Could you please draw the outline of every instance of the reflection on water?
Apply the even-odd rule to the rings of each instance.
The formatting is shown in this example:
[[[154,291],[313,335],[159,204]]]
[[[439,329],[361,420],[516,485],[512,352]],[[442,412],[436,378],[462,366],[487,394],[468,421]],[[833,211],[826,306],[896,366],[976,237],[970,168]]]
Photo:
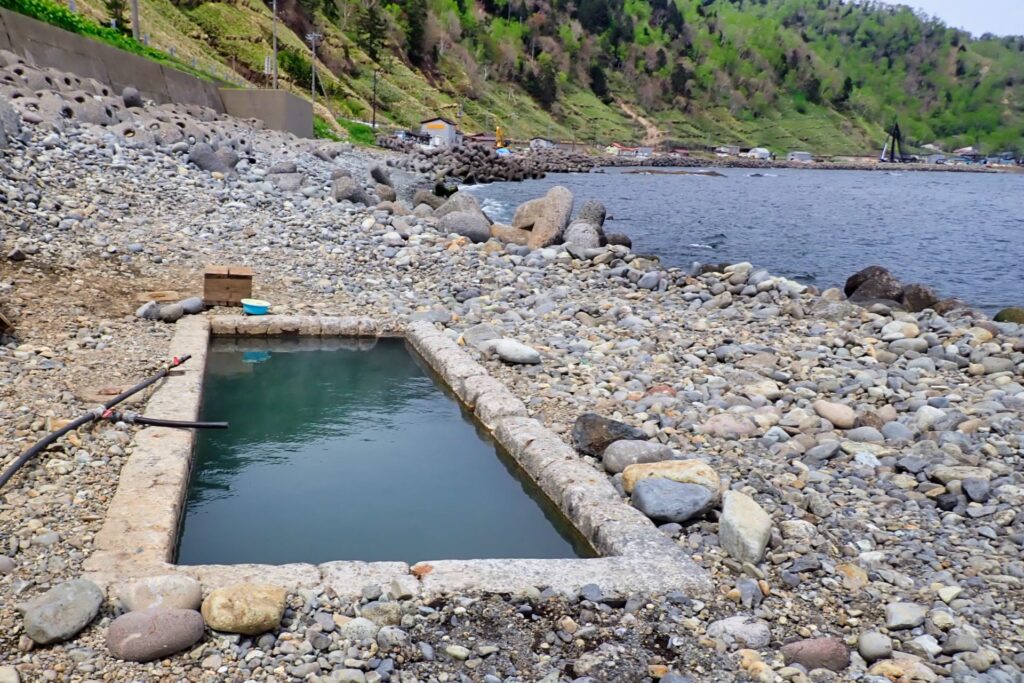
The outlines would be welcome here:
[[[451,397],[442,392],[400,340],[325,340],[327,351],[319,340],[255,340],[214,339],[209,353],[201,419],[230,420],[230,430],[199,433],[177,557],[182,564],[320,562],[332,560],[396,560],[575,557],[588,554],[587,547],[546,500]]]

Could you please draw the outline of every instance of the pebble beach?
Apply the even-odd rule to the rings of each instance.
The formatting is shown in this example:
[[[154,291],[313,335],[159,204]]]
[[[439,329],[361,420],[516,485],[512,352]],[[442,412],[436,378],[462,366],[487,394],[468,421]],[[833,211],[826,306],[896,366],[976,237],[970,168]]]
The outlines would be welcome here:
[[[0,681],[322,681],[331,683],[681,681],[1024,681],[1024,325],[995,321],[964,306],[906,312],[891,302],[853,302],[839,289],[818,291],[744,263],[703,270],[672,269],[601,232],[602,216],[571,222],[575,206],[592,214],[601,198],[559,196],[542,210],[565,213],[557,237],[538,241],[546,216],[529,228],[483,224],[473,198],[430,196],[434,180],[403,169],[400,155],[280,134],[193,108],[145,103],[91,91],[98,111],[67,120],[54,103],[71,98],[57,89],[34,95],[8,81],[0,83],[0,312],[12,323],[0,347],[0,467],[5,468],[37,439],[165,363],[179,310],[147,305],[147,292],[174,292],[181,300],[201,295],[204,267],[225,262],[253,267],[255,295],[272,303],[271,314],[370,316],[397,330],[412,321],[434,322],[522,400],[532,417],[547,425],[709,574],[713,596],[606,594],[597,584],[565,596],[540,586],[516,595],[459,594],[424,600],[402,583],[360,586],[358,600],[314,588],[289,593],[245,588],[223,595],[180,580],[101,590],[80,579],[137,428],[104,422],[75,432],[21,469],[0,494]],[[147,628],[160,643],[132,643]],[[253,608],[241,616],[224,605],[233,601]]]

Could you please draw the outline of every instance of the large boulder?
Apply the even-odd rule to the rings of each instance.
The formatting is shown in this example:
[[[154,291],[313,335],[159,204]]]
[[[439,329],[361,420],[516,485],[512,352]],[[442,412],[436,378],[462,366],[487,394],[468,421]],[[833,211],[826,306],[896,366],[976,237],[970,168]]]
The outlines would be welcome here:
[[[507,225],[495,223],[491,227],[491,236],[503,242],[513,244],[525,246],[529,242],[530,233],[529,231]]]
[[[537,221],[546,209],[547,205],[546,201],[546,197],[540,197],[526,202],[517,207],[512,222],[512,227],[519,229],[531,230]]]
[[[147,577],[118,586],[116,594],[127,611],[139,611],[158,607],[163,608],[189,610],[198,610],[202,601],[202,591],[200,583],[192,577],[172,574]]]
[[[628,248],[632,248],[632,241],[630,237],[621,233],[606,233],[605,240],[607,245],[614,245],[623,246]]]
[[[374,165],[370,170],[370,174],[372,178],[376,183],[393,187],[392,179],[389,172],[386,167],[379,165]]]
[[[667,479],[644,479],[637,484],[632,494],[632,505],[656,522],[669,522],[682,523],[706,512],[714,505],[715,497],[711,491],[701,485],[674,482]]]
[[[451,213],[475,213],[480,215],[486,217],[477,200],[473,195],[466,192],[456,192],[435,210],[434,216],[438,218],[442,218]],[[487,219],[488,224],[493,222]]]
[[[491,236],[491,227],[482,213],[467,211],[447,213],[440,221],[438,225],[439,230],[446,233],[455,233],[467,237],[475,243],[482,243],[488,241]]]
[[[563,233],[563,242],[568,245],[574,245],[583,248],[596,248],[601,246],[601,235],[597,227],[591,223],[577,219],[570,224]]]
[[[1011,307],[1002,310],[996,314],[993,321],[1003,323],[1014,323],[1024,325],[1024,308],[1018,307]]]
[[[124,614],[111,623],[107,633],[107,647],[112,655],[125,661],[146,662],[163,658],[191,647],[203,637],[205,626],[203,618],[197,610],[162,608],[158,607]]]
[[[413,195],[411,203],[414,207],[421,204],[425,204],[435,210],[442,206],[446,202],[446,198],[440,197],[427,189],[418,189]]]
[[[86,579],[76,579],[62,583],[19,607],[24,619],[24,632],[37,644],[44,645],[69,640],[87,626],[96,616],[103,601],[103,593],[96,585]]]
[[[139,92],[136,88],[127,85],[122,92],[122,99],[126,108],[144,108],[144,102]]]
[[[586,413],[577,418],[572,430],[572,438],[577,450],[586,455],[602,456],[606,448],[615,441],[624,440],[646,440],[646,435],[640,430],[627,424],[601,416],[595,413]]]
[[[208,625],[215,630],[246,635],[256,635],[278,628],[285,609],[287,594],[284,588],[272,585],[260,584],[235,584],[218,589],[212,592],[202,604],[202,615]]]
[[[573,195],[567,188],[560,186],[552,187],[545,197],[546,206],[534,223],[531,230],[531,235],[528,245],[531,249],[537,249],[557,244],[562,240],[564,232],[569,223],[573,207]]]
[[[333,181],[331,193],[333,198],[336,202],[349,201],[355,204],[362,204],[369,206],[375,203],[369,196],[361,184],[351,177],[342,176],[337,178]]]
[[[227,174],[231,172],[238,161],[238,155],[229,149],[214,150],[212,146],[204,142],[194,144],[189,154],[188,161],[203,170],[210,172],[216,172]]]
[[[638,440],[620,440],[612,443],[607,446],[602,455],[602,463],[607,472],[614,474],[622,472],[629,467],[641,463],[656,463],[670,460],[672,456],[672,449],[666,445],[654,441]]]
[[[606,209],[602,202],[590,199],[584,202],[579,209],[575,220],[589,223],[595,226],[600,230],[603,226],[606,218]]]
[[[871,266],[860,271],[849,278],[845,284],[844,291],[850,300],[863,302],[880,300],[901,301],[903,289],[902,283],[886,269],[880,266]]]
[[[932,307],[940,301],[939,297],[934,289],[926,285],[914,283],[904,286],[902,291],[901,302],[908,311],[916,313]]]

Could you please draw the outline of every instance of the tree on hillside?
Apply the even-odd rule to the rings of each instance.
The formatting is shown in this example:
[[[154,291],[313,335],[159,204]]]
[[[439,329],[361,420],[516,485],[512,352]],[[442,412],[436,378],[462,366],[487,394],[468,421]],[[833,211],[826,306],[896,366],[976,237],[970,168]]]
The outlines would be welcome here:
[[[374,62],[379,62],[384,50],[387,46],[387,40],[388,24],[386,15],[378,0],[367,0],[356,20],[357,44]]]
[[[413,64],[420,67],[424,66],[427,60],[426,35],[427,30],[428,14],[427,0],[406,0],[403,4],[407,26],[406,34],[407,42],[407,53],[410,60]]]
[[[526,79],[525,86],[530,95],[545,109],[550,110],[557,99],[558,70],[550,54],[543,53],[537,58],[537,62],[532,71]]]
[[[104,0],[104,6],[108,16],[108,20],[112,21],[117,30],[126,35],[130,33],[127,16],[128,6],[127,0]]]

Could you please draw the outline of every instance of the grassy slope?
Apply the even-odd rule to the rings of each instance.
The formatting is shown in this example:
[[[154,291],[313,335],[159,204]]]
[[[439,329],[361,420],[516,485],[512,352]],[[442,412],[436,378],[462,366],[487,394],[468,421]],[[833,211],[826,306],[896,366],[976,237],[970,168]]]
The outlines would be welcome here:
[[[378,84],[378,122],[384,125],[409,126],[438,113],[453,117],[462,105],[461,127],[468,132],[492,131],[497,123],[515,140],[541,135],[599,145],[615,140],[636,143],[643,137],[643,127],[614,105],[603,104],[592,92],[569,83],[563,89],[555,116],[543,109],[519,87],[505,83],[484,82],[478,99],[458,96],[468,88],[461,64],[449,59],[441,66],[446,78],[433,84],[394,59]],[[264,55],[271,53],[271,13],[260,0],[237,0],[232,3],[204,3],[194,8],[180,8],[168,0],[140,0],[143,31],[150,36],[150,44],[195,64],[199,68],[241,84],[261,85]],[[847,153],[871,149],[884,136],[880,128],[853,122],[823,108],[811,107],[806,114],[785,110],[765,119],[738,121],[725,110],[713,109],[690,113],[670,109],[643,113],[664,131],[666,138],[687,145],[720,144],[767,145],[782,153],[790,149],[811,149],[820,153]],[[370,120],[373,84],[373,63],[329,21],[321,21],[325,36],[322,49],[339,60],[344,50],[358,67],[356,75],[328,74],[326,65],[318,63],[319,72],[334,94],[327,104],[336,117]],[[280,49],[290,49],[308,57],[308,46],[283,24],[277,25]],[[80,11],[100,21],[105,15],[102,0],[77,0]],[[282,70],[282,85],[302,94],[306,91],[290,84]]]

